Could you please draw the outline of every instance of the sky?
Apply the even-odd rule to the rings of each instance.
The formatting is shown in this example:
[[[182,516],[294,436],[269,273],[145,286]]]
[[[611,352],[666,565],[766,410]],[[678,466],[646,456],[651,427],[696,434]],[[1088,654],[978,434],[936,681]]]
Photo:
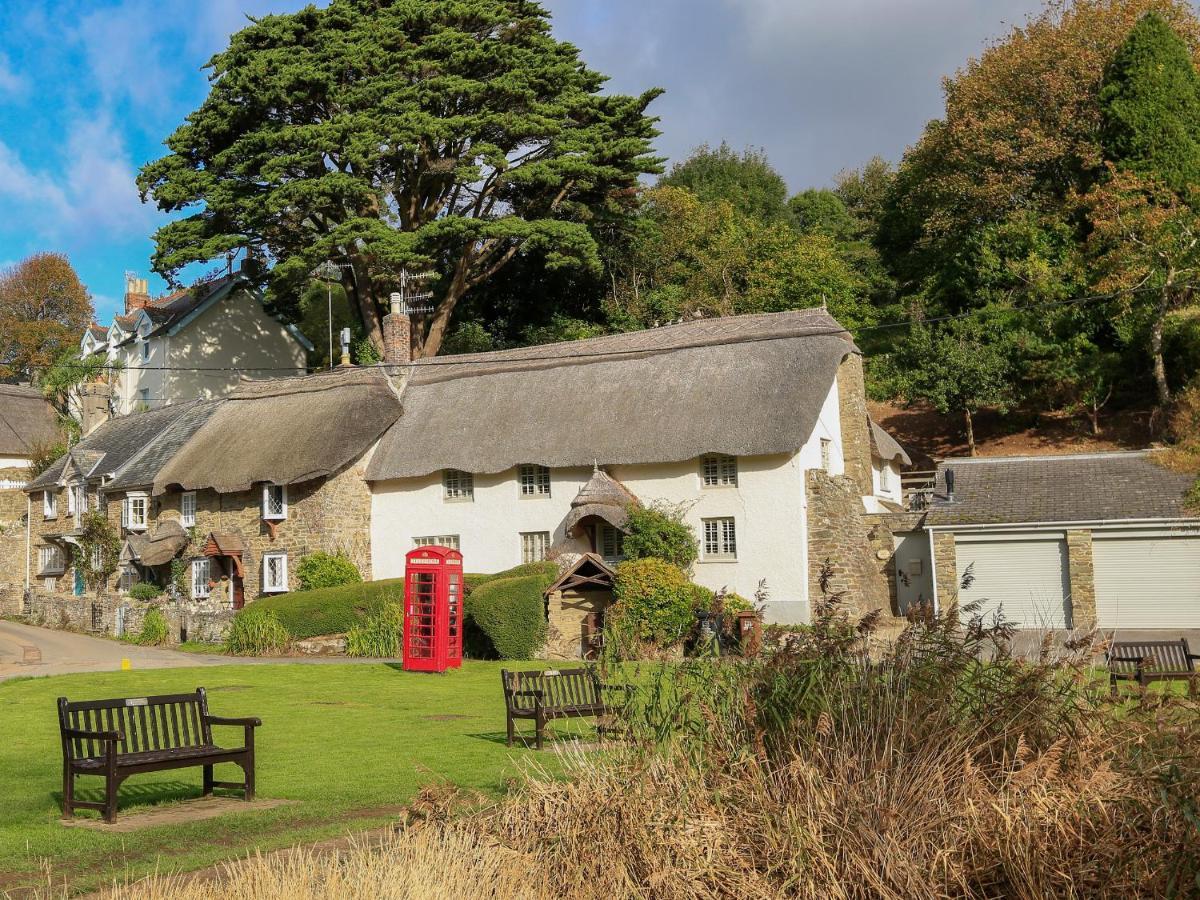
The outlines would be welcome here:
[[[577,45],[590,66],[612,77],[607,89],[633,93],[657,86],[666,91],[650,108],[660,119],[659,153],[677,161],[701,143],[763,148],[793,191],[832,184],[839,171],[861,165],[876,154],[896,162],[928,120],[941,114],[941,80],[1042,5],[1036,0],[542,0],[553,15],[554,34]],[[151,277],[152,293],[166,287],[149,269],[154,232],[166,218],[139,199],[134,181],[138,167],[164,153],[162,142],[207,95],[204,65],[251,16],[298,9],[302,0],[0,0],[0,268],[42,250],[65,252],[94,296],[99,321],[107,322],[121,303],[125,270]]]

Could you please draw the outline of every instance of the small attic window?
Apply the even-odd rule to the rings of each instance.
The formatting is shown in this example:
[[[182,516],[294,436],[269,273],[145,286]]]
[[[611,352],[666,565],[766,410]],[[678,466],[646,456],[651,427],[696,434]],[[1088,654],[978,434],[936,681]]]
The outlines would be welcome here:
[[[140,355],[142,362],[149,361],[151,348],[148,339],[143,336],[140,343]]]
[[[285,520],[288,514],[287,485],[265,484],[263,488],[262,505],[262,519],[269,521]]]
[[[443,493],[445,501],[473,501],[473,477],[471,473],[447,468],[443,473]]]
[[[703,487],[707,488],[727,486],[738,486],[738,470],[737,457],[719,454],[710,454],[701,458],[701,478]]]
[[[549,468],[541,465],[529,465],[519,466],[519,479],[522,497],[549,497],[551,493],[550,472]]]

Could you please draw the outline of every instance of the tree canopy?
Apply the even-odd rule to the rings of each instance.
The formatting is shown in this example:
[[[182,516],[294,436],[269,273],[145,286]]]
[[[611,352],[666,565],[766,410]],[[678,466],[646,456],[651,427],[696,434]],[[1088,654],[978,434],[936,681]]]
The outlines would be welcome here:
[[[228,48],[210,61],[210,95],[167,140],[169,154],[143,168],[138,187],[164,211],[186,213],[157,232],[154,268],[171,279],[186,265],[244,248],[271,261],[266,278],[276,296],[299,296],[311,270],[326,260],[351,266],[347,287],[370,340],[381,344],[381,318],[402,269],[432,267],[438,274],[434,311],[415,325],[418,354],[436,354],[460,300],[526,249],[542,251],[549,267],[601,265],[589,222],[619,211],[640,175],[659,171],[650,143],[657,133],[645,110],[658,90],[635,96],[600,93],[606,78],[585,66],[575,46],[552,38],[545,8],[530,0],[334,0],[323,10],[311,5],[293,14],[265,16],[233,36]]]
[[[787,218],[787,184],[772,166],[763,150],[747,149],[739,154],[724,141],[714,149],[706,144],[696,148],[688,158],[672,166],[668,174],[659,179],[658,186],[684,188],[703,202],[725,201],[743,215],[770,222]]]
[[[65,350],[78,347],[83,330],[92,321],[93,309],[91,297],[65,255],[58,253],[37,253],[0,272],[0,380],[30,380],[55,363]]]

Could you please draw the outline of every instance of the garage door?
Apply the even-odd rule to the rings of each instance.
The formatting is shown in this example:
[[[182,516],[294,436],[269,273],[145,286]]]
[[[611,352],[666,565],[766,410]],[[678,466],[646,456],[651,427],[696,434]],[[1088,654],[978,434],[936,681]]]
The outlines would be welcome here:
[[[1102,628],[1151,629],[1171,629],[1200,628],[1200,537],[1177,536],[1104,538],[1094,534],[1093,551],[1098,623]]]
[[[1021,628],[1070,628],[1068,606],[1069,582],[1065,540],[1059,537],[982,540],[965,540],[960,536],[956,542],[957,569],[960,585],[969,567],[974,579],[969,587],[959,592],[960,607],[977,602],[981,604],[980,612],[989,618],[999,610],[1005,620]]]

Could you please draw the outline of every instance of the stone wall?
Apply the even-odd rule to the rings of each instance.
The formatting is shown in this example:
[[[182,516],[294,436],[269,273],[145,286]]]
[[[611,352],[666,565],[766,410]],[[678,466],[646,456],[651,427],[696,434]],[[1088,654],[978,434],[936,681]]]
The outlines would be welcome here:
[[[592,648],[587,639],[586,621],[589,614],[601,614],[614,603],[612,591],[606,590],[594,590],[586,591],[567,590],[552,592],[547,599],[548,632],[547,642],[544,652],[548,659],[581,659],[590,657]]]
[[[885,548],[876,517],[868,517],[863,508],[859,487],[851,477],[831,476],[819,469],[806,472],[808,501],[808,533],[810,596],[814,605],[822,597],[821,576],[823,565],[828,562],[832,572],[828,585],[829,594],[842,593],[845,606],[853,614],[862,615],[879,609],[887,619],[895,617],[891,586],[886,575],[887,564],[879,555]],[[873,529],[876,537],[869,536]]]
[[[895,534],[914,531],[921,527],[924,516],[923,512],[907,512],[903,513],[871,513],[862,515],[862,520],[867,529],[866,534],[872,557],[872,562],[879,576],[884,582],[888,591],[889,605],[887,609],[893,617],[900,617],[900,608],[897,592]]]
[[[946,611],[951,604],[957,602],[959,588],[957,570],[957,557],[954,534],[936,531],[933,535],[933,553],[936,576],[936,590],[939,610]]]
[[[24,590],[26,538],[25,534],[27,502],[26,496],[21,490],[0,490],[0,615],[13,615],[19,613]]]
[[[169,643],[175,644],[184,639],[214,642],[223,641],[233,615],[231,610],[208,603],[165,599],[147,602],[133,600],[125,596],[109,593],[76,597],[35,588],[30,591],[22,615],[30,623],[52,628],[113,636],[136,635],[142,631],[146,614],[154,607],[161,612],[167,623]]]
[[[872,496],[873,490],[872,455],[862,356],[852,352],[839,366],[837,377],[840,425],[842,438],[845,473],[857,487],[859,496]]]
[[[1067,530],[1066,535],[1068,558],[1071,611],[1071,625],[1075,628],[1087,629],[1095,626],[1097,616],[1093,561],[1092,532],[1088,530]]]

